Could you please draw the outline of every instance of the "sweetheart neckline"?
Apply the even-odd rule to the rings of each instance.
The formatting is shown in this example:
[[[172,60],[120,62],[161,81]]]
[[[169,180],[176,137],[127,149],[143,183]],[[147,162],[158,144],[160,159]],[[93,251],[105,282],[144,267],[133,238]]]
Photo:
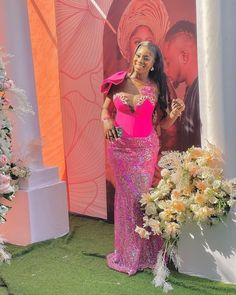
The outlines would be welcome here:
[[[142,105],[145,101],[149,101],[153,106],[156,104],[157,100],[155,96],[151,96],[139,94],[133,96],[139,96],[140,98],[140,99],[136,101],[136,103],[132,105],[130,104],[129,103],[127,95],[124,94],[126,93],[121,92],[117,92],[119,93],[114,94],[113,98],[114,100],[118,98],[119,98],[122,103],[126,105],[130,108],[133,113],[137,107]]]

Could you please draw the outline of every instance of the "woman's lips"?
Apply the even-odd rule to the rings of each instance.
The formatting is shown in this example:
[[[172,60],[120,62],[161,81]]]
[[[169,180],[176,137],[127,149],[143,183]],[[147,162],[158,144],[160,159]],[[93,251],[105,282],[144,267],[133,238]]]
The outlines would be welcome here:
[[[146,66],[142,64],[136,64],[136,66],[140,68],[144,68]]]

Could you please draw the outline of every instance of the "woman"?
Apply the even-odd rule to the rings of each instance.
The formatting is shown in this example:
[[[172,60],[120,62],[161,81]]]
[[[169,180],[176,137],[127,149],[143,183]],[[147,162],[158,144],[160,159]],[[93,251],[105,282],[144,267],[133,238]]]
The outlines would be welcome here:
[[[106,137],[109,141],[108,152],[111,164],[113,168],[116,182],[115,205],[115,251],[107,257],[108,266],[113,269],[133,275],[139,270],[149,267],[153,268],[155,265],[157,254],[162,244],[160,237],[150,238],[150,240],[141,239],[135,231],[136,225],[142,226],[142,215],[139,202],[142,193],[147,192],[151,186],[159,147],[158,139],[156,133],[153,129],[153,118],[155,118],[155,125],[165,129],[171,126],[184,109],[183,102],[178,99],[173,101],[170,113],[167,108],[167,104],[166,93],[167,91],[165,75],[163,71],[163,62],[159,47],[148,41],[140,43],[136,48],[132,64],[130,73],[124,72],[120,72],[106,79],[102,85],[101,89],[106,95],[102,109],[101,116],[104,126],[104,132]],[[117,112],[114,121],[109,112],[109,107],[113,100]]]

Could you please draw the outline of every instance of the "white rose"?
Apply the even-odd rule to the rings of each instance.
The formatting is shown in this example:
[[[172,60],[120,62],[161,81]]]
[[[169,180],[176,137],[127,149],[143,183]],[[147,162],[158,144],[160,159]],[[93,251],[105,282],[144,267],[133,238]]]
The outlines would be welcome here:
[[[164,178],[166,178],[170,176],[170,173],[168,169],[162,169],[161,172],[161,176]]]
[[[142,227],[136,226],[135,231],[135,232],[139,234],[141,238],[148,239],[149,239],[150,233],[143,228]]]
[[[156,212],[156,207],[154,203],[149,203],[146,205],[145,212],[147,215],[151,215],[156,214],[157,210]]]
[[[224,182],[222,184],[222,188],[227,194],[231,194],[233,189],[232,190],[232,185],[230,183]]]
[[[219,201],[218,200],[216,197],[212,196],[213,197],[210,197],[209,201],[211,204],[215,204]]]
[[[198,158],[200,159],[196,159],[198,160],[196,161],[200,167],[205,166],[206,166],[207,162],[207,159],[205,158]]]
[[[219,180],[215,180],[212,185],[214,189],[216,189],[220,188],[221,184],[221,181]]]

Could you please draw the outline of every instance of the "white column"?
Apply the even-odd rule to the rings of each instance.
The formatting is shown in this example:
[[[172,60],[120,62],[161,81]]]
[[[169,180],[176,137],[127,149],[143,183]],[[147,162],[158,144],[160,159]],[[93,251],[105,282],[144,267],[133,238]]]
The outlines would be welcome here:
[[[197,25],[198,47],[199,83],[201,116],[203,125],[202,134],[202,138],[203,144],[206,139],[220,147],[223,151],[225,158],[225,173],[226,177],[232,178],[236,176],[236,158],[235,154],[236,146],[236,117],[235,113],[236,107],[236,53],[236,33],[235,35],[236,21],[235,15],[236,7],[236,0],[229,0],[225,1],[219,0],[197,0]]]
[[[220,147],[223,151],[225,158],[225,176],[233,179],[236,175],[236,157],[235,153],[236,147],[236,43],[236,20],[235,16],[236,8],[236,0],[196,0],[197,6],[197,25],[199,80],[200,102],[201,117],[203,125],[202,136],[202,140],[208,139],[212,143]],[[181,259],[180,272],[187,274],[225,282],[236,283],[236,276],[234,270],[236,267],[236,259],[232,249],[236,248],[236,233],[235,228],[236,206],[233,206],[229,214],[223,223],[210,227],[204,224],[200,227],[193,223],[187,223],[182,230],[181,238],[178,243],[178,252]]]
[[[4,34],[3,38],[4,44],[1,44],[8,53],[13,55],[7,67],[7,73],[9,77],[13,79],[17,87],[24,89],[35,113],[35,116],[28,114],[24,116],[24,120],[19,120],[17,117],[14,126],[14,131],[13,144],[16,144],[16,148],[20,148],[22,150],[27,150],[33,141],[40,140],[40,135],[38,118],[37,99],[35,89],[34,70],[33,65],[28,18],[27,9],[27,1],[23,0],[19,1],[15,0],[3,0],[1,3],[1,15],[4,21],[3,26]],[[30,162],[30,166],[35,167],[42,167],[42,153],[40,148],[34,150],[34,155],[32,155],[32,161]]]
[[[37,103],[32,55],[28,14],[27,7],[27,0],[1,0],[0,7],[1,42],[0,46],[4,48],[6,52],[14,55],[10,63],[7,67],[7,72],[9,77],[14,80],[16,86],[25,90],[30,103],[36,115],[27,114],[23,119],[15,118],[13,141],[15,150],[28,151],[30,160],[29,165],[31,171],[31,175],[29,179],[21,183],[21,189],[17,194],[15,200],[8,205],[13,207],[7,215],[7,222],[0,226],[0,233],[11,243],[23,245],[48,239],[63,235],[68,232],[68,215],[65,183],[58,180],[58,169],[55,167],[43,167],[42,154],[41,146],[36,144],[33,148],[33,142],[40,142],[40,136]],[[46,98],[45,99],[45,107],[47,107]],[[45,63],[47,63],[47,57],[45,57]]]

